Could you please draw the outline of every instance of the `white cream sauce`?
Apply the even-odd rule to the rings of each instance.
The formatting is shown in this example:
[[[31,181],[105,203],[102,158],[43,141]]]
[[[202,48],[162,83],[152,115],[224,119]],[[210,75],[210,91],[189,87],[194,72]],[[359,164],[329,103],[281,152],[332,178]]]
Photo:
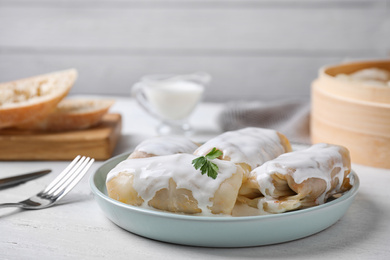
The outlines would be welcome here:
[[[220,186],[222,182],[231,177],[237,170],[237,166],[231,162],[216,159],[212,161],[219,167],[218,175],[216,179],[212,179],[206,175],[202,175],[201,172],[193,167],[192,162],[197,156],[190,154],[176,154],[171,155],[137,159],[131,159],[125,160],[120,163],[108,173],[106,183],[122,172],[128,173],[134,175],[134,180],[133,187],[144,201],[142,207],[149,208],[148,201],[152,199],[157,191],[168,187],[171,177],[177,185],[177,189],[183,188],[192,191],[192,195],[198,202],[198,207],[202,210],[202,214],[212,214],[208,207],[212,207],[212,199],[215,193]]]
[[[205,155],[214,147],[223,152],[223,157],[229,157],[231,162],[238,163],[246,163],[253,169],[261,165],[265,162],[275,158],[281,154],[285,153],[284,147],[282,146],[280,138],[275,130],[251,127],[233,131],[226,132],[208,141],[197,149],[194,153],[196,155]]]
[[[160,136],[158,137],[150,138],[140,143],[135,149],[135,151],[139,151],[144,152],[148,154],[152,154],[157,156],[174,154],[179,153],[192,153],[199,147],[194,142],[187,138],[179,136]]]
[[[170,120],[180,120],[185,118],[190,115],[201,98],[205,88],[201,85],[194,82],[179,80],[166,80],[164,81],[154,81],[148,82],[144,89],[147,97],[150,103],[162,118]]]
[[[283,154],[271,161],[265,163],[251,172],[251,176],[253,173],[256,177],[260,187],[260,191],[265,195],[267,188],[272,194],[275,189],[273,185],[271,174],[278,173],[285,175],[289,174],[287,170],[290,169],[296,169],[291,175],[296,183],[298,184],[310,178],[318,178],[324,180],[327,185],[326,191],[315,201],[320,204],[325,202],[325,196],[331,187],[331,173],[334,168],[338,167],[341,169],[334,177],[339,179],[338,186],[335,190],[339,190],[342,184],[344,177],[344,173],[350,166],[344,166],[342,156],[339,151],[340,147],[332,145],[321,143],[320,144],[316,144],[307,149]],[[330,164],[330,162],[334,162],[334,164]]]

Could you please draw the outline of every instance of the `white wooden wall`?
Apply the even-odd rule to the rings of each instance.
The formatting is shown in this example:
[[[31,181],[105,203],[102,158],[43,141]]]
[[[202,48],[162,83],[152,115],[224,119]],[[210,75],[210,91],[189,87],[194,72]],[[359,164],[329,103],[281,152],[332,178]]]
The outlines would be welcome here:
[[[0,0],[0,81],[7,81],[29,76],[73,67],[79,70],[79,78],[71,93],[108,94],[129,95],[131,85],[145,74],[162,73],[186,73],[204,70],[212,75],[213,81],[206,93],[206,100],[222,101],[233,100],[263,100],[290,97],[309,97],[310,82],[316,77],[318,69],[323,65],[358,59],[390,58],[390,0],[181,0]]]

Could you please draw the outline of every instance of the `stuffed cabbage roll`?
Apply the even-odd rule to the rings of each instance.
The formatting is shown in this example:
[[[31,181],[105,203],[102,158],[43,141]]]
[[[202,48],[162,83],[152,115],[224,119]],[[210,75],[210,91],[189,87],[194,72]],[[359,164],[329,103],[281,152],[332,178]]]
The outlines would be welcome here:
[[[230,215],[236,201],[237,195],[242,182],[243,173],[241,168],[231,162],[214,159],[213,161],[218,167],[218,174],[216,179],[211,178],[206,175],[202,175],[200,171],[195,169],[191,162],[197,157],[191,154],[176,154],[174,155],[159,156],[139,159],[128,159],[120,163],[108,173],[106,184],[109,197],[127,204],[131,205],[168,211],[176,213],[197,214],[201,215],[222,214]]]
[[[248,180],[246,189],[251,191],[252,197],[248,196],[238,198],[239,202],[269,213],[279,213],[287,211],[309,207],[325,203],[328,198],[337,193],[345,192],[351,188],[350,181],[348,175],[351,170],[351,165],[349,152],[345,147],[321,143],[313,145],[307,149],[284,154],[275,159],[265,163],[251,172]]]
[[[189,139],[185,137],[179,136],[160,136],[147,139],[140,143],[130,155],[129,159],[139,158],[143,158],[157,156],[174,154],[181,153],[188,153],[192,154],[199,146],[198,144]]]
[[[211,151],[214,147],[221,151],[223,154],[219,159],[231,161],[241,166],[247,175],[252,170],[261,165],[265,162],[275,158],[281,154],[292,151],[289,140],[282,134],[274,130],[251,127],[240,129],[241,130],[226,132],[208,141],[197,149],[194,153],[196,155],[205,155]]]

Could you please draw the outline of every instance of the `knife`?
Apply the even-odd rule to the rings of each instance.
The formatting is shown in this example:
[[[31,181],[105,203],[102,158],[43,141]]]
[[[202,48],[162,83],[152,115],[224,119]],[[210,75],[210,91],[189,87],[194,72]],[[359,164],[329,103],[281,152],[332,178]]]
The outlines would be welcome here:
[[[19,184],[38,178],[43,176],[51,172],[51,170],[47,169],[48,170],[43,170],[35,172],[29,173],[11,177],[0,179],[0,189],[3,189],[18,185]]]

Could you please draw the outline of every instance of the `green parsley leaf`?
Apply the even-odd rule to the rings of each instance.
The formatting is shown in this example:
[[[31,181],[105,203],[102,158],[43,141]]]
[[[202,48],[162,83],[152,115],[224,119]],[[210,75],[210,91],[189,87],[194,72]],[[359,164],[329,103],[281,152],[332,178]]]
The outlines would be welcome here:
[[[193,160],[192,163],[193,164],[195,169],[200,169],[202,175],[206,174],[210,177],[214,179],[217,177],[219,168],[218,167],[215,163],[211,162],[211,160],[215,159],[222,155],[223,154],[219,149],[218,151],[215,147],[205,156],[201,156]]]
[[[201,168],[207,161],[207,159],[203,156],[202,156],[198,158],[193,160],[192,163],[197,170]]]
[[[222,152],[214,147],[206,156],[206,158],[212,160],[217,158],[223,154]]]

